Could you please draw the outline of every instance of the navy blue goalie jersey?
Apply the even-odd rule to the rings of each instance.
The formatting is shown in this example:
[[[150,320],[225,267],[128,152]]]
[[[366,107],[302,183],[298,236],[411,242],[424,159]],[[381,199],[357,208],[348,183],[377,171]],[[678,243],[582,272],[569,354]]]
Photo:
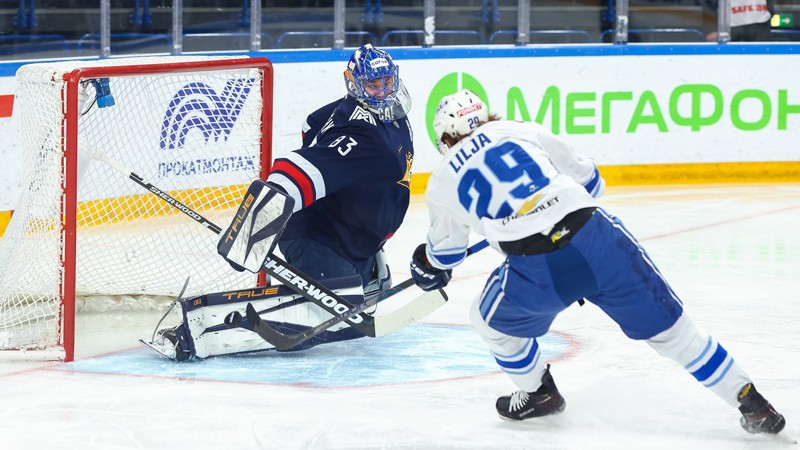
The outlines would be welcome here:
[[[351,97],[347,96],[323,107],[308,116],[303,137],[303,147],[275,160],[268,181],[278,184],[295,200],[295,212],[289,220],[281,239],[307,238],[328,246],[342,256],[354,261],[363,261],[376,253],[401,225],[409,204],[410,192],[410,176],[413,157],[412,131],[407,117],[386,124]]]

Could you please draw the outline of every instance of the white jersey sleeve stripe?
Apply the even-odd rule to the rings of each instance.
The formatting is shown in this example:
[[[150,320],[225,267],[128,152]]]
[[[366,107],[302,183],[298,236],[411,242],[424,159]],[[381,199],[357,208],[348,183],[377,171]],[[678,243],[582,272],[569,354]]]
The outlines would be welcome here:
[[[299,211],[303,206],[303,200],[301,192],[295,183],[291,179],[280,173],[272,172],[269,177],[269,181],[276,184],[285,190],[288,195],[294,199],[293,213]]]
[[[458,265],[466,258],[467,246],[463,246],[441,249],[437,249],[431,241],[429,237],[427,240],[426,250],[428,259],[433,262],[435,266],[445,269],[449,269]]]
[[[589,194],[594,198],[599,198],[604,192],[605,187],[605,183],[604,179],[600,175],[598,170],[595,166],[592,176],[588,182],[584,183],[584,186]]]
[[[315,200],[325,197],[326,192],[324,179],[320,171],[316,167],[297,152],[291,152],[282,157],[291,162],[305,174],[313,184],[315,195]]]

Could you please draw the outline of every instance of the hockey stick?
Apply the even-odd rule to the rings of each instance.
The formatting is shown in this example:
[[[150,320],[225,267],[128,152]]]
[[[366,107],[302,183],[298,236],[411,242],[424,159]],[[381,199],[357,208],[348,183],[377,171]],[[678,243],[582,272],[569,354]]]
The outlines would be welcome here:
[[[306,330],[295,334],[283,334],[278,332],[265,321],[261,319],[254,307],[249,302],[246,308],[246,316],[256,333],[279,350],[286,350],[294,347],[324,332],[333,326],[342,322],[351,316],[362,312],[375,305],[384,299],[415,284],[414,279],[411,278],[388,290],[387,295],[368,300],[346,312],[336,315],[328,320]],[[385,335],[396,331],[406,325],[432,312],[435,308],[425,311],[414,307],[413,303],[419,299],[434,294],[441,293],[443,300],[442,305],[448,300],[444,290],[427,292],[410,303],[391,313],[378,317],[387,318],[385,322],[393,325],[376,330],[376,337]],[[489,243],[484,239],[467,249],[467,257],[487,247]],[[226,324],[233,326],[241,322],[240,312],[234,311],[230,319],[226,318]]]
[[[156,325],[153,332],[150,342],[154,342],[157,332],[159,329],[161,324],[168,314],[173,310],[176,305],[182,298],[188,286],[191,277],[187,277],[180,292],[176,298],[171,302],[166,311],[162,316]],[[140,342],[144,342],[141,339]]]
[[[354,308],[354,306],[313,279],[274,255],[269,255],[262,266],[263,270],[286,286],[313,303],[317,305],[334,315],[343,314]],[[222,233],[221,228],[201,215],[157,187],[146,181],[140,176],[107,155],[99,148],[94,151],[93,157],[104,162],[114,169],[135,182],[167,203],[218,235]],[[387,323],[382,323],[381,319],[362,312],[345,319],[350,325],[369,337],[376,337],[376,330],[394,326]],[[425,296],[418,298],[419,302],[416,306],[421,310],[437,308],[447,300],[440,297],[436,298]]]
[[[187,277],[179,294],[170,304],[154,328],[150,341],[146,341],[143,339],[139,339],[139,342],[160,355],[161,355],[170,359],[175,359],[175,352],[170,354],[155,345],[156,336],[161,324],[164,320],[175,307],[177,303],[181,301],[189,283],[190,277]]]

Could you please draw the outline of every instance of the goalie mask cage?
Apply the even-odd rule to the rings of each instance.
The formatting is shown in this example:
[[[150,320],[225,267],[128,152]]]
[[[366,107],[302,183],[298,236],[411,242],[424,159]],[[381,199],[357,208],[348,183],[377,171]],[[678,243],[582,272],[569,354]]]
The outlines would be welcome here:
[[[0,351],[0,355],[20,359],[47,359],[71,361],[74,357],[76,296],[177,296],[189,276],[188,295],[252,287],[260,282],[254,274],[235,272],[216,252],[217,236],[93,156],[97,148],[214,223],[228,224],[251,180],[266,177],[271,163],[272,85],[272,64],[264,58],[220,57],[147,57],[94,61],[75,61],[24,65],[17,72],[17,103],[22,119],[23,151],[23,192],[0,244]]]

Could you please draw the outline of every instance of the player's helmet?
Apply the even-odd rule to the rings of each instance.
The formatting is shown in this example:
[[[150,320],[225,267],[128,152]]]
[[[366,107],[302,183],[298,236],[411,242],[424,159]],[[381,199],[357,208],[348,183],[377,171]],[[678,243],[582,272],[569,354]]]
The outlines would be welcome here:
[[[383,122],[389,122],[405,117],[411,106],[410,96],[399,78],[399,68],[388,53],[369,44],[366,44],[358,49],[351,55],[344,73],[344,77],[348,94],[352,96],[368,109],[377,115]]]
[[[445,133],[452,137],[466,136],[481,124],[487,122],[489,118],[488,109],[478,96],[468,90],[463,90],[444,98],[439,103],[435,116],[433,125],[437,140],[437,148],[440,153],[444,154],[449,148],[442,138]]]

